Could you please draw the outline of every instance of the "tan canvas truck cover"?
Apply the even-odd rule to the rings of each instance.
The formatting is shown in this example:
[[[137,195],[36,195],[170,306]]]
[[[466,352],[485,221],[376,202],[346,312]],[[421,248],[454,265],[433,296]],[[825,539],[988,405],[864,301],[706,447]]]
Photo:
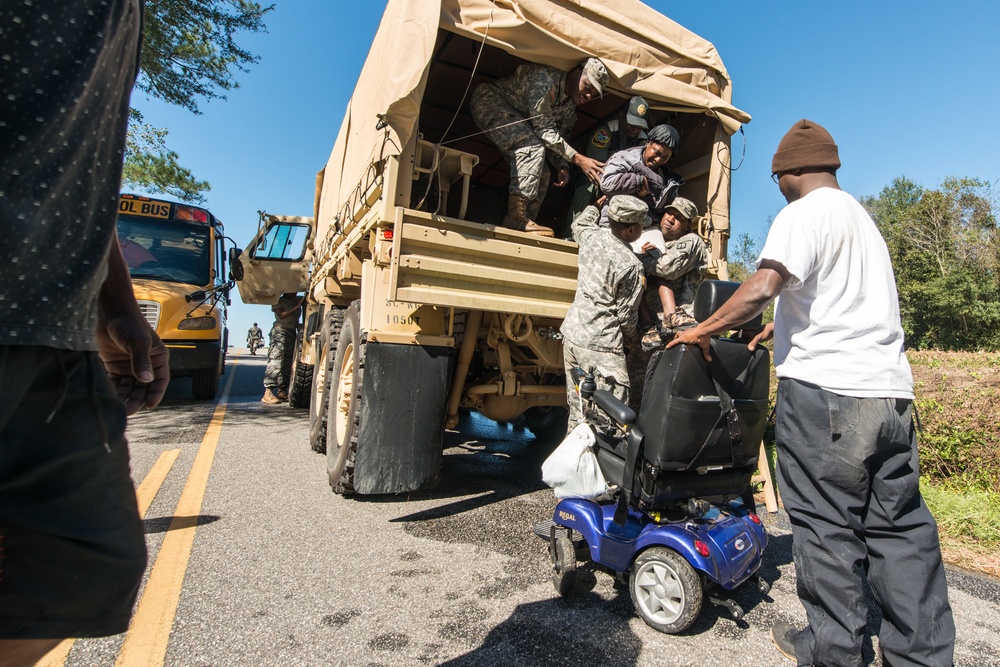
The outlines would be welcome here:
[[[327,164],[317,177],[315,256],[322,261],[324,246],[329,247],[329,227],[362,185],[371,164],[385,157],[400,154],[417,130],[418,116],[439,27],[501,49],[526,60],[568,70],[587,57],[599,57],[610,73],[609,89],[627,97],[639,93],[657,110],[702,113],[718,119],[724,131],[731,135],[751,117],[731,104],[731,80],[713,45],[636,0],[389,0]],[[728,183],[709,183],[709,191],[728,193],[711,201],[706,217],[719,220],[728,232],[729,209]],[[714,180],[728,179],[728,170],[714,170]]]

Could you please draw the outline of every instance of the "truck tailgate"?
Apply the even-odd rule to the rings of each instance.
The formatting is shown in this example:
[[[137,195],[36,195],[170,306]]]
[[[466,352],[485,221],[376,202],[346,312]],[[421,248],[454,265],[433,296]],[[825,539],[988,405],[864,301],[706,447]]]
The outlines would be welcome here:
[[[396,207],[389,294],[391,300],[467,309],[525,314],[542,317],[564,318],[574,298],[577,279],[577,245],[573,242],[530,235],[491,225],[473,223],[453,218]]]

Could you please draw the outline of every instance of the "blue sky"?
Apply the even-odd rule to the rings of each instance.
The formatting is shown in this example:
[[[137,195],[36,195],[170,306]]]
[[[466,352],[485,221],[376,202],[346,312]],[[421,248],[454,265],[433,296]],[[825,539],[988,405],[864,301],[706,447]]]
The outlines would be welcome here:
[[[793,123],[804,116],[825,126],[837,141],[843,165],[839,173],[841,186],[856,196],[876,195],[896,177],[905,175],[925,187],[937,187],[947,175],[976,177],[992,182],[1000,181],[1000,132],[995,125],[1000,99],[997,68],[1000,64],[1000,4],[960,0],[946,3],[896,0],[821,2],[717,2],[646,0],[650,6],[715,44],[734,82],[734,103],[754,118],[745,128],[745,160],[732,177],[732,235],[744,233],[763,239],[769,221],[785,203],[770,177],[770,161],[778,141]],[[326,163],[348,100],[386,4],[378,1],[278,0],[266,21],[268,34],[243,36],[238,42],[261,57],[260,63],[238,76],[240,84],[226,99],[200,103],[201,116],[136,95],[132,101],[150,124],[169,129],[168,144],[197,176],[211,183],[207,206],[224,222],[228,234],[243,247],[256,230],[258,212],[311,216],[315,173]],[[253,320],[267,329],[273,319],[267,307],[243,305],[236,293],[230,315],[231,340],[239,344]],[[734,160],[744,151],[740,134],[733,137]]]

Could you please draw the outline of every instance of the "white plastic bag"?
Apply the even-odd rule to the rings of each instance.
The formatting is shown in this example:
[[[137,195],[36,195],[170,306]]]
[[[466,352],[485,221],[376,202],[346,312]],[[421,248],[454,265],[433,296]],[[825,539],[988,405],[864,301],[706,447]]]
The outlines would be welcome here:
[[[584,423],[575,427],[545,461],[542,466],[543,481],[554,489],[556,498],[590,498],[598,496],[606,491],[607,483],[600,469],[593,447],[596,441],[594,434],[589,425]]]

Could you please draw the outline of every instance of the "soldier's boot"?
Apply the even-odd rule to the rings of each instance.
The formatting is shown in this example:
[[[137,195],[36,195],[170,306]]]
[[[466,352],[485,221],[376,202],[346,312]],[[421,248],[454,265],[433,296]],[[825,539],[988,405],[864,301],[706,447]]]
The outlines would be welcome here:
[[[504,227],[545,237],[553,237],[554,233],[552,229],[538,224],[533,220],[529,219],[527,211],[528,207],[528,202],[523,196],[517,195],[509,195],[508,210],[503,222]]]

